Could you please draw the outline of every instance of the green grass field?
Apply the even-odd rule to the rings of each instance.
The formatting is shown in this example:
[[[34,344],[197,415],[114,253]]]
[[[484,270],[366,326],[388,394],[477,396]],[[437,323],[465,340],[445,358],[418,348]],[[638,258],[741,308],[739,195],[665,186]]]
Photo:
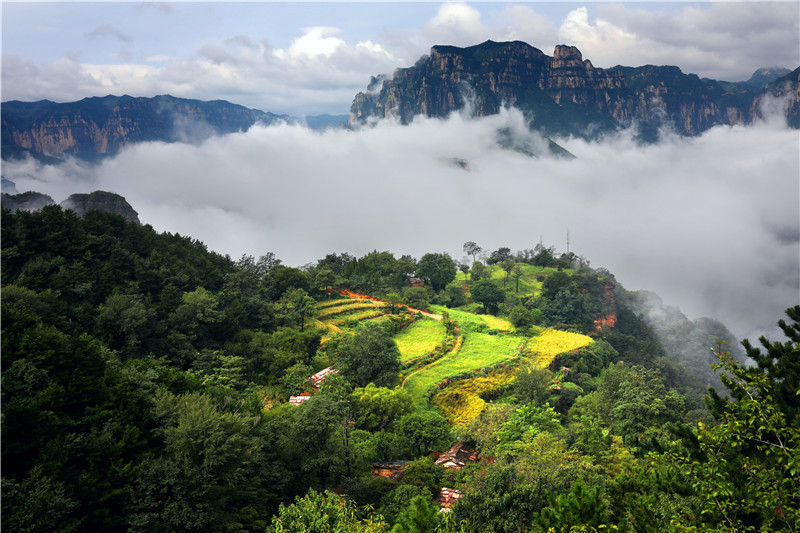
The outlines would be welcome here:
[[[542,287],[542,282],[536,279],[540,276],[546,277],[558,271],[556,268],[540,267],[523,263],[515,263],[522,268],[522,275],[519,281],[519,295],[537,295],[541,293]],[[492,279],[497,280],[502,288],[506,273],[500,266],[496,265],[492,267]],[[504,288],[510,292],[516,292],[516,281],[511,274]],[[459,274],[451,284],[460,287],[465,283],[463,274]],[[568,270],[564,270],[569,274],[573,271]]]
[[[449,309],[443,306],[431,306],[432,312],[439,314],[445,312],[449,313],[451,318],[458,324],[462,331],[483,331],[489,329],[494,329],[502,331],[515,331],[514,327],[508,320],[492,316],[492,315],[475,314],[455,309]]]
[[[524,339],[510,335],[490,335],[482,333],[466,332],[463,346],[459,352],[449,355],[409,376],[404,386],[417,400],[422,399],[428,387],[448,377],[462,372],[474,370],[511,358],[517,353],[517,349]]]
[[[404,362],[414,358],[423,356],[433,351],[437,346],[441,345],[444,339],[446,331],[445,327],[442,322],[427,318],[417,320],[393,337],[396,342],[401,354],[401,361]]]

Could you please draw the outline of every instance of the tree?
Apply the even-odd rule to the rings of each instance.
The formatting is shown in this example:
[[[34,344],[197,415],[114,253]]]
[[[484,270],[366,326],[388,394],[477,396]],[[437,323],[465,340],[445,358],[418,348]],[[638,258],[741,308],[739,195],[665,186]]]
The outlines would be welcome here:
[[[724,370],[723,381],[741,397],[724,405],[723,411],[716,414],[720,422],[714,427],[699,423],[694,433],[698,449],[694,455],[680,449],[663,454],[661,458],[674,466],[677,472],[685,473],[703,503],[703,509],[700,514],[703,521],[719,525],[722,531],[774,530],[781,529],[800,531],[800,495],[797,490],[800,485],[800,432],[798,420],[789,418],[781,409],[782,404],[772,392],[782,384],[773,382],[767,373],[747,368],[735,362],[728,353],[718,350],[719,366]],[[787,349],[793,349],[796,357],[800,347],[796,342]],[[794,337],[792,330],[786,333]],[[696,530],[693,526],[685,530]]]
[[[506,275],[504,279],[504,289],[505,285],[508,281],[510,274],[514,267],[514,263],[513,259],[508,258],[501,262],[501,268],[505,271]]]
[[[314,278],[314,284],[315,288],[321,291],[328,292],[332,286],[336,283],[336,275],[328,268],[318,269]]]
[[[306,319],[314,316],[317,312],[316,301],[308,295],[308,294],[303,288],[290,289],[284,293],[278,303],[278,309],[282,311],[294,321],[298,322],[300,326],[300,332],[304,331],[304,327]]]
[[[435,530],[440,521],[439,517],[440,513],[436,506],[431,504],[431,499],[422,495],[417,495],[412,498],[408,505],[399,515],[396,523],[390,533],[429,533]]]
[[[497,250],[491,253],[491,254],[487,261],[488,264],[498,264],[508,260],[513,260],[513,255],[509,247],[502,247]]]
[[[745,381],[766,376],[772,388],[775,402],[778,407],[787,417],[788,421],[796,421],[800,426],[800,305],[786,309],[787,316],[794,322],[788,325],[783,319],[778,321],[778,325],[789,340],[783,343],[770,341],[762,336],[759,341],[766,353],[755,347],[746,339],[741,343],[745,348],[747,356],[756,362],[758,368],[752,371],[753,379],[748,373],[743,376]],[[710,391],[712,412],[722,413],[728,402],[711,389]],[[728,386],[734,399],[741,400],[747,396],[747,389],[731,381]]]
[[[505,297],[505,292],[493,280],[481,280],[473,283],[470,290],[473,300],[474,300],[484,305],[484,312],[488,314],[496,311],[498,304],[504,301]]]
[[[463,251],[467,254],[472,256],[473,260],[473,265],[477,259],[477,255],[481,253],[484,250],[474,242],[468,240],[463,246]]]
[[[297,497],[294,503],[288,506],[281,504],[277,516],[273,518],[270,533],[374,533],[386,531],[387,526],[380,515],[374,516],[370,515],[366,512],[356,508],[354,504],[328,491],[322,493],[311,490],[303,497]]]
[[[484,279],[491,279],[491,273],[489,269],[483,263],[479,261],[475,261],[472,266],[471,271],[470,277],[471,283]]]
[[[464,275],[464,280],[466,283],[467,277],[468,272],[469,274],[470,269],[470,265],[467,264],[466,259],[465,257],[460,263],[459,261],[458,267],[459,271],[463,273]]]
[[[598,487],[586,488],[582,480],[578,480],[573,486],[569,494],[554,497],[550,496],[550,506],[542,510],[536,521],[544,531],[565,532],[574,531],[578,526],[583,531],[591,530],[607,529],[606,523],[608,518],[607,514],[608,506],[602,499]]]
[[[353,335],[344,340],[337,351],[337,365],[344,376],[363,388],[370,383],[380,386],[388,386],[393,385],[397,378],[400,367],[400,353],[394,340],[377,324],[369,322],[360,326]]]
[[[446,253],[428,253],[423,256],[417,265],[417,275],[429,281],[434,291],[439,291],[445,288],[447,284],[454,280],[457,272],[455,261]]]
[[[394,390],[383,387],[377,387],[371,383],[365,387],[354,390],[350,397],[356,426],[369,431],[380,431],[390,423],[408,413],[412,410],[413,406],[411,395],[405,390],[398,388]]]
[[[451,434],[449,425],[443,416],[433,411],[418,411],[404,416],[396,423],[396,430],[406,441],[414,456],[422,456],[434,450],[445,448],[451,444]]]
[[[521,278],[523,275],[523,271],[521,266],[519,265],[515,265],[512,270],[512,275],[514,278],[516,283],[515,290],[516,293],[519,293],[519,282]]]

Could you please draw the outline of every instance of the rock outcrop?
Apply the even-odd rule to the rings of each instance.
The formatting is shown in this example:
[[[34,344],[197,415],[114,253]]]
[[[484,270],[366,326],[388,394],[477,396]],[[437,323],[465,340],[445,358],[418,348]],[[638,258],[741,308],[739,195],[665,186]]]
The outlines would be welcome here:
[[[73,210],[80,216],[84,216],[88,211],[93,210],[114,213],[123,216],[126,220],[139,223],[138,214],[131,206],[124,197],[114,193],[103,191],[95,191],[88,194],[72,194],[60,204],[62,208]]]
[[[595,68],[575,47],[558,45],[551,57],[529,45],[520,41],[501,43],[489,41],[473,47],[436,46],[412,67],[397,70],[391,79],[384,79],[378,90],[378,78],[374,78],[369,91],[357,94],[351,106],[350,122],[354,123],[392,116],[407,124],[415,116],[442,117],[466,107],[477,117],[496,113],[504,106],[515,106],[525,113],[532,127],[548,135],[576,135],[591,137],[603,132],[635,124],[644,138],[656,138],[659,129],[666,126],[683,135],[696,135],[716,125],[745,123],[753,119],[752,105],[758,94],[743,84],[719,82],[684,73],[676,66],[615,67],[608,69]]]
[[[139,224],[138,214],[122,195],[104,191],[95,191],[87,194],[83,193],[73,194],[59,204],[61,208],[71,210],[82,217],[89,211],[94,210],[112,213],[122,216],[127,220]],[[37,211],[48,205],[52,205],[56,203],[49,195],[33,191],[29,191],[19,194],[2,193],[2,208],[12,211],[22,210],[27,211]]]
[[[13,212],[18,210],[27,211],[37,211],[47,205],[55,204],[55,201],[48,195],[41,193],[32,191],[28,191],[18,194],[12,194],[2,193],[1,200],[2,207]]]
[[[244,107],[220,100],[209,102],[177,98],[168,95],[151,98],[137,98],[125,95],[87,98],[73,103],[57,103],[45,100],[37,102],[5,101],[2,106],[2,136],[3,158],[18,156],[25,153],[55,155],[72,155],[91,160],[113,155],[133,143],[150,141],[173,142],[199,142],[215,134],[229,133],[247,129],[258,122],[268,124],[290,118]]]

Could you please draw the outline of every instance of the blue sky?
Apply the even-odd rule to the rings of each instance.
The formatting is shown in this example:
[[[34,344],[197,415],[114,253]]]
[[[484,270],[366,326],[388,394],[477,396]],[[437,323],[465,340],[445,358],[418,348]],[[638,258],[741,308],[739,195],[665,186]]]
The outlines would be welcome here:
[[[471,45],[487,40],[523,40],[551,55],[555,44],[576,45],[595,66],[670,64],[708,78],[744,80],[758,67],[776,65],[795,68],[800,62],[798,2],[682,3],[634,3],[624,4],[553,2],[498,3],[368,2],[285,3],[281,2],[130,3],[126,2],[2,2],[2,99],[69,101],[108,94],[147,96],[167,93],[183,97],[206,99],[220,98],[272,112],[294,114],[347,113],[354,94],[364,89],[372,76],[412,64],[435,44]]]

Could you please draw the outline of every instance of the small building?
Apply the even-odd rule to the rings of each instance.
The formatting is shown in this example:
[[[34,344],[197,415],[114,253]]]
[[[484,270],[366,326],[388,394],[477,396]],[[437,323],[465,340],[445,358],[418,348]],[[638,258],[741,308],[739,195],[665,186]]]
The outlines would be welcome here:
[[[418,277],[414,277],[409,279],[409,282],[412,287],[422,287],[424,284],[424,279]]]
[[[312,395],[306,394],[300,394],[302,395],[290,396],[289,401],[290,404],[293,404],[297,405],[302,403],[310,399]]]
[[[440,512],[451,512],[452,508],[456,502],[463,498],[463,493],[456,489],[443,487],[437,501],[440,506]]]
[[[322,382],[330,375],[338,373],[338,371],[332,367],[328,367],[312,375],[309,379],[311,383],[315,390],[319,388]]]
[[[400,460],[398,461],[390,461],[371,463],[371,472],[373,476],[386,478],[394,481],[398,481],[402,478],[405,468],[410,461]]]
[[[450,449],[441,454],[434,463],[444,468],[460,470],[467,464],[477,462],[478,458],[477,450],[465,447],[463,443],[459,441],[452,445]]]

